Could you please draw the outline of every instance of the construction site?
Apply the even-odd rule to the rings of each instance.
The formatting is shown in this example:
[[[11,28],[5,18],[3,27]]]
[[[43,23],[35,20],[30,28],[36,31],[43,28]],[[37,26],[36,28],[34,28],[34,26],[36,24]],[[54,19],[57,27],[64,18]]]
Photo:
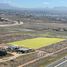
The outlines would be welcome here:
[[[67,48],[67,40],[65,40],[60,42],[59,42],[55,44],[53,44],[49,46],[44,47],[37,49],[36,50],[22,47],[14,46],[10,46],[6,44],[7,45],[3,44],[0,44],[3,46],[0,46],[0,66],[3,67],[35,67],[33,66],[38,67],[39,67],[43,65],[47,66],[49,63],[53,62],[59,58],[59,59],[65,56],[66,56]]]
[[[66,15],[65,13],[63,17],[61,12],[61,14],[57,13],[61,16],[57,16],[56,14],[57,14],[55,11],[55,16],[52,12],[53,11],[44,12],[40,10],[41,11],[37,10],[18,10],[20,11],[14,10],[9,10],[5,9],[7,10],[0,10],[0,67],[58,67],[64,64],[67,65],[65,64],[67,61],[67,22],[66,24],[67,20]]]

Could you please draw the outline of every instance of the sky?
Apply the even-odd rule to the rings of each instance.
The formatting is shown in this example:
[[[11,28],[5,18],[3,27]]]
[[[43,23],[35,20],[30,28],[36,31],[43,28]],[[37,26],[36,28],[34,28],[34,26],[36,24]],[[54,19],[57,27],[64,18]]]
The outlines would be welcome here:
[[[50,8],[55,7],[56,7],[60,6],[58,7],[62,6],[63,7],[67,7],[67,0],[0,0],[0,3],[7,3],[13,6],[23,8],[39,8],[52,7]]]

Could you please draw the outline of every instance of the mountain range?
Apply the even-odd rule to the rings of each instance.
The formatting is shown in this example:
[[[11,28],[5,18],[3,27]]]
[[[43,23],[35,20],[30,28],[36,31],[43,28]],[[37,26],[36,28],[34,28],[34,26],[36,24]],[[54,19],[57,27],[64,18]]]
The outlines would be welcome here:
[[[18,9],[18,7],[15,7],[9,4],[5,3],[0,3],[0,9]]]
[[[0,3],[0,9],[15,9],[19,10],[26,9],[26,8],[19,8],[6,3]],[[36,9],[30,8],[33,10],[54,10],[63,11],[67,11],[67,7],[59,6],[61,7],[48,8],[50,7],[46,8],[37,8],[39,9],[35,8]],[[27,8],[27,9],[28,9],[29,8]]]

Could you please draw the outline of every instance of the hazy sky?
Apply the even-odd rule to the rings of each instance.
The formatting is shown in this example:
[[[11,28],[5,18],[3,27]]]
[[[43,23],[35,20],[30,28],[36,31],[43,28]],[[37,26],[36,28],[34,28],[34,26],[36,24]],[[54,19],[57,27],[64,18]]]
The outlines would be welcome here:
[[[0,3],[7,3],[14,6],[18,7],[29,8],[38,8],[51,7],[55,7],[60,6],[67,7],[67,0],[0,0]]]

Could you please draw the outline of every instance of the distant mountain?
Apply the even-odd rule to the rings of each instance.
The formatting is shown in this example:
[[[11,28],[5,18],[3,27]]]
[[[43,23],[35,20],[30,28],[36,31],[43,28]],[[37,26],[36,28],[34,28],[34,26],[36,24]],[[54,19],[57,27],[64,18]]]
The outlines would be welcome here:
[[[11,5],[7,3],[0,3],[0,9],[21,9],[34,10],[49,10],[47,11],[52,10],[63,10],[61,11],[67,10],[67,7],[63,7],[63,6],[51,8],[47,7],[43,8],[28,8],[30,9],[26,8],[19,8]]]
[[[0,3],[0,9],[8,9],[15,10],[23,12],[23,9],[25,13],[25,9],[28,14],[31,13],[40,15],[38,14],[45,14],[54,15],[52,14],[57,15],[55,14],[60,15],[58,14],[63,15],[67,15],[67,7],[62,7],[64,6],[51,8],[47,7],[48,8],[44,7],[46,8],[19,8],[6,3]]]
[[[0,3],[0,9],[8,9],[13,7],[8,4],[4,3]]]
[[[67,7],[62,7],[64,6],[60,7],[55,7],[52,9],[56,10],[65,11],[67,11]]]
[[[0,9],[19,9],[16,7],[14,7],[6,3],[0,3]]]

